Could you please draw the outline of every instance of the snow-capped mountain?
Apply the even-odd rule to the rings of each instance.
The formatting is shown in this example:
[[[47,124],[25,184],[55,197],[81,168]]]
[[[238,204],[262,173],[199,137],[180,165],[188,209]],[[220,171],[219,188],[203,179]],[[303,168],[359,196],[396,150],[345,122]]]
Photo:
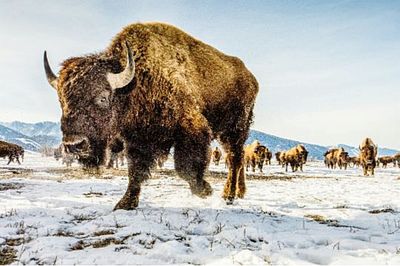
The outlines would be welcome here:
[[[31,138],[21,133],[1,125],[0,126],[0,140],[3,140],[8,142],[17,144],[23,147],[24,149],[34,151],[38,151],[41,147],[42,145],[38,143]]]
[[[58,137],[58,139],[61,135],[60,123],[58,122],[53,122],[47,121],[35,123],[27,123],[18,121],[14,121],[12,122],[0,122],[2,125],[12,129],[30,137],[37,136],[51,136]]]
[[[37,151],[40,147],[45,146],[56,147],[61,143],[62,135],[59,122],[51,122],[27,123],[16,121],[7,123],[0,122],[1,127],[0,128],[0,139],[19,144],[21,144],[25,149]],[[265,145],[274,153],[278,151],[286,150],[298,144],[303,144],[309,152],[309,158],[312,159],[322,160],[324,152],[333,146],[325,146],[300,142],[295,140],[286,139],[255,130],[251,130],[249,137],[246,143],[250,143],[257,139],[264,145]],[[391,155],[398,153],[400,151],[384,148],[378,148],[378,156]],[[343,144],[339,144],[338,147],[342,147],[349,152],[350,156],[354,156],[358,155],[358,148]]]
[[[27,149],[37,151],[43,146],[54,147],[58,146],[61,142],[62,134],[60,128],[60,123],[46,121],[44,122],[32,123],[28,123],[17,121],[11,122],[0,122],[0,126],[1,125],[21,134],[25,136],[25,139],[28,139],[35,143],[40,147],[32,149],[29,147],[22,146]],[[7,139],[11,142],[13,140]]]

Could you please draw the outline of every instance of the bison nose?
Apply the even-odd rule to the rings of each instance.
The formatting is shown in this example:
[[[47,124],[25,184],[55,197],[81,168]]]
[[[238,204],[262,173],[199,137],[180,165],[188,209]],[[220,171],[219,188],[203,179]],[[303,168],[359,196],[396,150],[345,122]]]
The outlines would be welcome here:
[[[76,154],[81,154],[87,152],[89,148],[89,144],[87,140],[86,139],[82,139],[82,140],[72,143],[64,143],[65,150],[67,153]]]

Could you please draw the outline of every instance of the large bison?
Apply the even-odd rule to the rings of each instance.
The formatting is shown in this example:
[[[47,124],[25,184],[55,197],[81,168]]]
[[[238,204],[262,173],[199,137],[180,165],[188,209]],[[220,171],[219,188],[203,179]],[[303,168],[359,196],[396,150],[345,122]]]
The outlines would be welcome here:
[[[169,150],[174,147],[175,168],[179,176],[188,182],[192,193],[200,197],[207,197],[213,192],[208,182],[203,179],[209,157],[209,146],[212,139],[217,137],[223,145],[229,159],[229,170],[223,196],[227,203],[232,203],[235,197],[243,198],[245,191],[245,175],[243,165],[243,145],[247,138],[253,115],[253,109],[258,89],[258,84],[254,76],[237,57],[229,56],[170,25],[159,23],[139,23],[127,26],[115,36],[109,47],[102,52],[80,57],[74,57],[64,61],[58,76],[54,74],[49,65],[45,51],[44,56],[44,65],[48,81],[57,91],[62,110],[61,127],[63,134],[63,142],[69,152],[78,155],[80,162],[89,167],[96,167],[103,163],[105,152],[108,142],[116,137],[123,139],[128,159],[129,184],[126,192],[114,209],[135,209],[138,205],[142,182],[150,176],[150,168],[158,156],[168,154]]]
[[[363,168],[363,172],[365,176],[369,173],[371,173],[371,175],[374,175],[374,169],[376,166],[377,147],[374,143],[370,138],[366,138],[361,144],[359,147],[360,153],[359,158],[360,156],[360,164],[361,164]]]
[[[10,143],[3,141],[0,140],[0,158],[8,158],[8,162],[7,165],[8,165],[15,160],[19,163],[17,164],[21,164],[20,159],[19,161],[20,157],[23,161],[24,157],[24,149],[20,146],[16,144]]]

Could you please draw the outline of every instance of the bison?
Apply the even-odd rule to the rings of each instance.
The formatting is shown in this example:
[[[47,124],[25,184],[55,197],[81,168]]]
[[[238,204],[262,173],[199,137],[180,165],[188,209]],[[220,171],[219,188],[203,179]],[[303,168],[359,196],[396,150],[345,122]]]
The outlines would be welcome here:
[[[393,156],[393,157],[399,168],[400,168],[400,153],[398,153]]]
[[[107,151],[108,149],[108,162],[106,167],[109,169],[112,168],[118,168],[119,166],[119,161],[123,167],[124,163],[124,156],[125,158],[124,151],[124,144],[122,140],[118,138],[115,138],[109,145]]]
[[[360,158],[357,156],[353,156],[355,157],[349,157],[348,159],[348,163],[349,165],[353,164],[352,167],[357,166],[355,167],[359,167],[360,165]]]
[[[7,165],[8,165],[15,160],[19,163],[17,164],[21,164],[20,160],[19,159],[21,158],[23,162],[24,156],[24,149],[20,146],[16,144],[10,143],[3,141],[0,140],[0,158],[4,158],[8,157],[8,161]]]
[[[303,144],[298,144],[298,145],[284,152],[281,152],[280,156],[280,160],[285,169],[286,173],[288,170],[288,165],[290,164],[293,173],[299,169],[303,172],[303,165],[306,163],[308,155],[308,151],[306,149]]]
[[[263,165],[266,158],[266,156],[267,148],[259,143],[256,139],[253,143],[248,145],[244,148],[246,170],[247,172],[250,166],[251,166],[253,172],[256,172],[255,171],[256,165],[260,171],[261,173],[262,171]]]
[[[370,172],[372,176],[373,174],[374,176],[374,169],[376,166],[377,147],[374,143],[370,138],[366,138],[359,146],[360,153],[359,158],[360,156],[360,163],[362,166],[364,175],[367,176]]]
[[[169,154],[162,154],[164,155],[159,155],[161,156],[157,157],[156,162],[157,166],[159,169],[163,168],[166,161],[168,160]]]
[[[48,81],[57,91],[62,111],[61,126],[64,144],[69,152],[77,155],[81,163],[88,167],[97,167],[103,163],[108,142],[116,136],[120,136],[126,145],[129,181],[127,191],[114,209],[133,209],[138,206],[141,185],[150,175],[150,169],[158,156],[168,154],[170,149],[174,146],[174,155],[175,169],[180,177],[187,181],[193,194],[203,198],[212,194],[212,188],[203,176],[208,165],[208,149],[212,139],[218,139],[222,143],[229,160],[229,169],[223,195],[227,203],[231,204],[236,197],[243,198],[246,190],[243,156],[243,147],[248,135],[253,115],[253,109],[258,91],[258,84],[256,79],[239,58],[227,55],[189,35],[176,27],[161,23],[138,23],[129,25],[116,35],[109,46],[103,52],[68,59],[63,62],[58,76],[51,70],[45,50],[44,55],[44,66]]]
[[[377,162],[376,163],[378,167],[381,162],[383,168],[387,168],[387,166],[389,163],[393,163],[393,167],[397,166],[396,165],[396,161],[394,157],[390,156],[382,156],[377,159]]]
[[[341,148],[333,148],[324,153],[324,161],[326,166],[332,169],[337,167],[335,166],[339,166],[340,169],[344,168],[346,171],[348,165],[349,157],[348,152],[345,151],[343,147],[339,147]]]
[[[216,148],[212,151],[212,160],[215,165],[218,166],[220,161],[222,157],[222,153],[220,149],[218,147],[214,147]]]
[[[271,151],[267,148],[265,161],[265,165],[271,165],[271,161],[272,157],[273,156]]]
[[[281,151],[279,151],[275,153],[275,158],[279,165],[283,164],[281,162],[280,156],[281,154]]]

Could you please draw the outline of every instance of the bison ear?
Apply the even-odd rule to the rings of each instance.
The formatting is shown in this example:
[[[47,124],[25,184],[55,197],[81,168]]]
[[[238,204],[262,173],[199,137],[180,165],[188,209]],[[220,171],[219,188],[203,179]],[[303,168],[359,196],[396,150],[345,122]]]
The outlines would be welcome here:
[[[124,87],[130,83],[134,77],[135,73],[135,63],[132,57],[132,54],[129,46],[126,42],[125,44],[126,56],[126,64],[125,68],[122,72],[114,74],[115,73],[107,73],[107,79],[111,87],[114,91],[116,90]]]

